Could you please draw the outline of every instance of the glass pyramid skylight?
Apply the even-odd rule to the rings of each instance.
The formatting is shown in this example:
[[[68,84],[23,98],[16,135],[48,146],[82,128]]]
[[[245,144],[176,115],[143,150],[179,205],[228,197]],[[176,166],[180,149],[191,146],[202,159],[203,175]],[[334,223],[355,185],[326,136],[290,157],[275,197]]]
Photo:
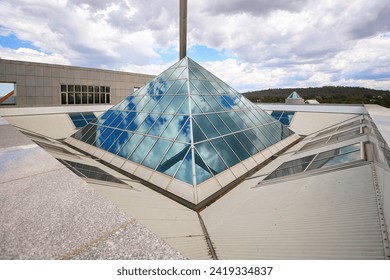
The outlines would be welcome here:
[[[185,57],[158,76],[149,83],[107,111],[98,118],[76,133],[67,142],[80,148],[156,186],[188,201],[195,205],[233,182],[257,166],[265,158],[254,156],[292,134],[290,130],[245,98],[232,88],[189,58]]]

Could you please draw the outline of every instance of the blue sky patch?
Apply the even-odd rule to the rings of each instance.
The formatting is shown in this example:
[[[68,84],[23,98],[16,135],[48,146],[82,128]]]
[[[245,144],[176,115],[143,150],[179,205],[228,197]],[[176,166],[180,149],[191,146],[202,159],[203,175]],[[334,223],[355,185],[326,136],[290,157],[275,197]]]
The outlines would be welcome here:
[[[2,47],[14,49],[23,48],[27,48],[32,49],[37,51],[41,51],[40,49],[33,45],[33,43],[28,41],[22,40],[21,40],[16,36],[13,34],[11,34],[7,36],[0,36],[0,44]]]

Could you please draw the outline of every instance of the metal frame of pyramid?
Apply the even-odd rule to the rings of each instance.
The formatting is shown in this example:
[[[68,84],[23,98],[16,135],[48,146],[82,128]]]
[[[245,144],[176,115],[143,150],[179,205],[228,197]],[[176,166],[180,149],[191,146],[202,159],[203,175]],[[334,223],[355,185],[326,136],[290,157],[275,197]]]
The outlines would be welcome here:
[[[99,117],[67,139],[66,142],[140,179],[154,188],[195,208],[199,207],[239,181],[274,154],[290,145],[299,137],[211,73],[189,58],[185,57],[162,73],[146,85],[107,111]]]

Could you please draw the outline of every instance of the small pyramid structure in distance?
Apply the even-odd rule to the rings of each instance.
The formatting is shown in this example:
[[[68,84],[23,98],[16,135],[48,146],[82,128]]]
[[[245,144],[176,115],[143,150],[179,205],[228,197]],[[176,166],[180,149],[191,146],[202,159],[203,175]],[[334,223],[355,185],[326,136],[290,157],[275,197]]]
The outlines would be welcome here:
[[[291,131],[218,78],[188,57],[184,57],[161,74],[67,139],[66,142],[134,176],[151,187],[192,208],[196,208],[211,200],[241,180],[268,158],[293,142]]]

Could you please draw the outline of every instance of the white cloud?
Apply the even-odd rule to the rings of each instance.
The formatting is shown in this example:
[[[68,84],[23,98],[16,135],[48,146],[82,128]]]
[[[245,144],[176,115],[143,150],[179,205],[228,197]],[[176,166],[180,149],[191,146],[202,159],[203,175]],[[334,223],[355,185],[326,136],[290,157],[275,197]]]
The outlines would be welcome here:
[[[289,1],[285,0],[236,0],[216,1],[198,0],[188,2],[188,37],[189,47],[196,44],[223,51],[229,58],[223,60],[203,63],[208,69],[240,91],[277,87],[336,85],[357,85],[389,89],[390,69],[389,55],[390,39],[386,34],[390,34],[390,8],[387,0],[362,1],[306,0]],[[3,46],[0,38],[0,56],[4,58],[36,61],[40,59],[50,62],[90,67],[102,67],[110,69],[147,73],[157,75],[172,64],[172,51],[177,52],[178,40],[178,0],[157,0],[153,1],[131,0],[57,0],[2,0],[0,4],[0,36],[14,35],[20,39],[32,43],[38,50],[29,50],[18,47],[11,49]],[[164,57],[164,53],[169,53],[171,58]]]

